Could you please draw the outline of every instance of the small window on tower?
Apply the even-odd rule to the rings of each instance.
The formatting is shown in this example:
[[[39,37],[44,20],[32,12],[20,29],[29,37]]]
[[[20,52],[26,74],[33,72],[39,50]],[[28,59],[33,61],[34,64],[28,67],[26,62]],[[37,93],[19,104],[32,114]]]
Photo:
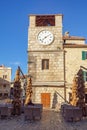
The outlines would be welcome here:
[[[42,70],[47,69],[49,69],[49,59],[43,59],[42,62]]]

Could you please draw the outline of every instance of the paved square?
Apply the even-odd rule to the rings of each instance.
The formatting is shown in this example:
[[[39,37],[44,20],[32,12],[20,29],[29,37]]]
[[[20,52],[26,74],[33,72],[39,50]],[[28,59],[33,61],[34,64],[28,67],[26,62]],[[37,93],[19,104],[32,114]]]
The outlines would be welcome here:
[[[0,119],[0,130],[87,130],[87,118],[82,119],[81,121],[75,122],[66,122],[63,118],[60,112],[57,112],[53,110],[43,110],[42,115],[42,119],[40,120],[31,121],[27,120],[26,122],[24,119],[24,114],[20,114],[22,115],[20,116],[11,117],[10,119]]]

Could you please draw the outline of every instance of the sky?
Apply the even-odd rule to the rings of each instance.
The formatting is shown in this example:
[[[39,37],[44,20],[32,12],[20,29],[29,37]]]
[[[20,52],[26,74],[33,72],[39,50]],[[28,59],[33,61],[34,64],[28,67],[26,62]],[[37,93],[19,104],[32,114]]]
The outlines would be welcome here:
[[[41,0],[0,0],[0,65],[4,65],[7,67],[11,67],[12,69],[12,80],[14,79],[16,70],[18,70],[17,69],[19,65],[24,74],[28,73],[27,72],[27,65],[28,57],[27,53],[28,43],[28,34],[29,18],[28,18],[30,14],[63,14],[63,35],[64,33],[64,32],[69,31],[70,35],[73,36],[78,36],[85,37],[87,40],[87,0]]]

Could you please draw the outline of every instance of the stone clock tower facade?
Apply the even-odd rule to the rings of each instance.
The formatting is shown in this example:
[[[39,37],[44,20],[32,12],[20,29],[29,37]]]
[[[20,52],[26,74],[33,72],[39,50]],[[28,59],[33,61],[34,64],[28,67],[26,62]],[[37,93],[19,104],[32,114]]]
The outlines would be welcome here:
[[[28,73],[32,78],[33,96],[33,102],[42,103],[44,107],[51,107],[49,108],[55,107],[56,103],[61,103],[65,97],[64,77],[64,52],[63,48],[62,31],[62,17],[64,17],[60,14],[56,14],[58,15],[30,15],[29,18],[28,38]],[[62,96],[63,98],[60,97]]]

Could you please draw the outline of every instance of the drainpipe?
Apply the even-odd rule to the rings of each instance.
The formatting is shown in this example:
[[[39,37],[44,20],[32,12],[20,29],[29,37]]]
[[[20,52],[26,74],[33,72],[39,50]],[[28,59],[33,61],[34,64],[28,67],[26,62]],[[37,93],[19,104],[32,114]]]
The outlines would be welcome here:
[[[64,49],[64,48],[63,46],[64,53],[63,51],[64,55],[64,96],[66,102],[66,77],[65,64],[65,53],[66,53]]]

